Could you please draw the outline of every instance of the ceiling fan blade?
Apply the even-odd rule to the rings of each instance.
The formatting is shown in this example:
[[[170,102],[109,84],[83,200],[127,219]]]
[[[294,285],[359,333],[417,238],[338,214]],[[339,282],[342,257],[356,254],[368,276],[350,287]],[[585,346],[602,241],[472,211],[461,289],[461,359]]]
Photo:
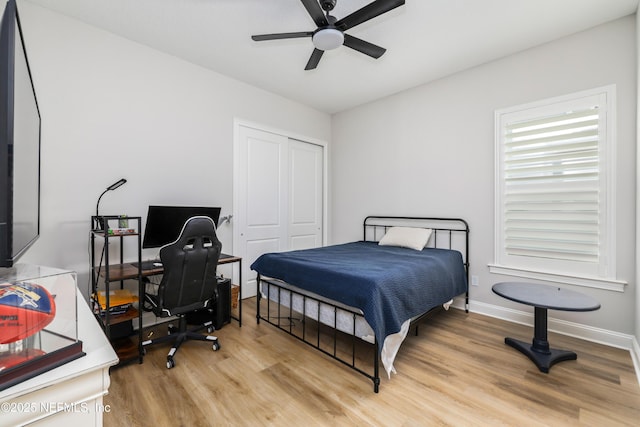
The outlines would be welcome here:
[[[318,27],[329,25],[323,11],[319,4],[317,0],[300,0]]]
[[[313,32],[293,32],[289,33],[279,33],[273,34],[255,35],[250,37],[255,41],[262,41],[282,39],[297,38],[308,37],[313,35]]]
[[[377,0],[337,21],[334,25],[340,30],[345,31],[353,27],[376,17],[389,11],[405,4],[405,0]]]
[[[311,70],[316,68],[324,52],[325,51],[315,48],[311,55],[310,59],[306,65],[305,70]]]
[[[386,49],[363,40],[349,35],[344,33],[344,45],[350,48],[377,59],[385,53]]]

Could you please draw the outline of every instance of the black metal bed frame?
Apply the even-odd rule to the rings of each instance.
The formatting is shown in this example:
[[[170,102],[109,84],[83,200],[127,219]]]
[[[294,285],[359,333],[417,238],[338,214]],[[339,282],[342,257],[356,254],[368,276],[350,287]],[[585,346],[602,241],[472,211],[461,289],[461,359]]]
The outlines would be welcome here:
[[[375,394],[379,392],[380,379],[379,370],[379,343],[375,339],[373,343],[373,367],[369,370],[363,370],[357,363],[357,342],[367,342],[355,335],[357,318],[365,319],[360,311],[320,297],[310,295],[297,290],[280,281],[262,277],[257,274],[257,323],[263,320],[372,380]],[[467,286],[465,294],[465,312],[469,311],[469,226],[465,220],[458,218],[441,218],[386,216],[367,216],[363,222],[363,236],[365,241],[379,241],[388,228],[395,226],[409,226],[433,229],[433,236],[430,240],[429,247],[459,250],[462,255],[467,278]],[[321,345],[321,312],[323,305],[333,311],[333,327],[324,325],[333,330],[332,343],[328,345]],[[338,312],[342,312],[352,317],[353,329],[349,334],[338,331]],[[343,358],[338,353],[338,335],[351,337],[351,356]],[[438,306],[412,320],[411,325],[417,331],[417,325],[435,311],[442,308]],[[266,283],[266,317],[261,314],[261,283]],[[317,318],[310,318],[307,309],[307,301],[317,305]],[[302,299],[302,313],[294,311],[294,297]],[[316,322],[315,331],[308,333],[306,318]],[[296,321],[300,321],[302,331],[294,331]],[[453,241],[457,235],[462,237],[462,243]],[[283,294],[288,297],[288,301],[283,301]]]

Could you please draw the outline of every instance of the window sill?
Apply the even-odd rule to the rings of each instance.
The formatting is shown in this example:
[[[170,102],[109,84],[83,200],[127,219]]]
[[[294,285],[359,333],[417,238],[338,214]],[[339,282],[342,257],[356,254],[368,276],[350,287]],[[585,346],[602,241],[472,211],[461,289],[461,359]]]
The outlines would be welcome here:
[[[618,292],[624,292],[628,282],[619,280],[603,278],[578,276],[539,271],[493,264],[489,264],[489,269],[490,273],[499,274],[546,281],[595,288]]]

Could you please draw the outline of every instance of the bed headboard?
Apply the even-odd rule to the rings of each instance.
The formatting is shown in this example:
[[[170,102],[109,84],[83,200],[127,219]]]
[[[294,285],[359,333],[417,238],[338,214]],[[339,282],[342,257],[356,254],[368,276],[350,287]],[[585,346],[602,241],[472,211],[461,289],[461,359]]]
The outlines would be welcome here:
[[[468,224],[465,220],[458,218],[403,217],[395,216],[367,216],[364,220],[363,224],[364,240],[378,242],[390,227],[397,226],[424,228],[429,228],[433,230],[433,235],[429,241],[427,247],[455,250],[459,251],[462,255],[467,277],[467,290],[469,281],[469,228]],[[466,305],[468,306],[468,291]]]

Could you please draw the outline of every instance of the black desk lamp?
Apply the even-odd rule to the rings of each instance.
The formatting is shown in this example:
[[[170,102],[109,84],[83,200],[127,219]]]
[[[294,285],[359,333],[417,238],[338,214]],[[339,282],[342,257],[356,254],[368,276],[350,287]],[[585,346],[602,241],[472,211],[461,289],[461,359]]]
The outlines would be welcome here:
[[[101,199],[106,192],[114,190],[118,188],[127,182],[127,180],[125,179],[121,179],[116,182],[112,184],[104,191],[102,193],[99,197],[96,206],[96,229],[98,230],[102,230],[104,229],[104,225],[102,220],[99,216],[99,204]]]

